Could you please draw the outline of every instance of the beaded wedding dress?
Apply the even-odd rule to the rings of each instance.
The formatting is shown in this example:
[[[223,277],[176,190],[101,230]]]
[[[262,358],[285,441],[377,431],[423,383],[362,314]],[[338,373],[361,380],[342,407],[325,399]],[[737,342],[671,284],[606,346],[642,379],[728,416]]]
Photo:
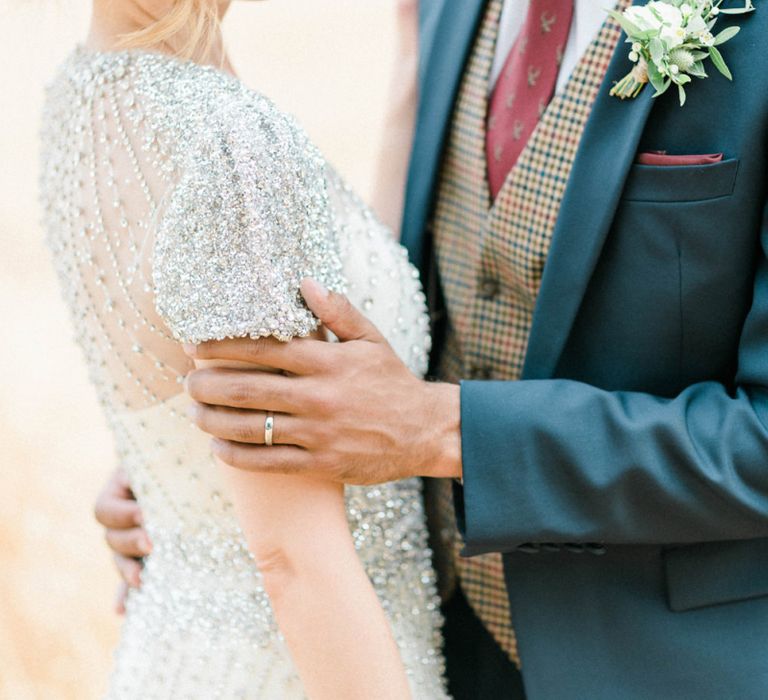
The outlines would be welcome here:
[[[402,248],[333,171],[295,122],[265,98],[222,71],[143,50],[104,53],[77,48],[48,87],[43,121],[41,190],[49,241],[90,373],[116,439],[118,455],[143,510],[154,550],[145,563],[142,588],[130,596],[108,697],[115,699],[247,698],[289,700],[305,695],[271,613],[270,605],[209,451],[207,438],[186,418],[182,378],[190,368],[178,343],[269,334],[283,340],[311,333],[316,323],[299,299],[298,284],[310,275],[330,288],[343,291],[382,331],[414,373],[425,371],[429,340],[423,293]],[[416,698],[445,698],[439,612],[418,480],[410,480],[373,487],[351,487],[345,492],[353,540],[392,626]]]

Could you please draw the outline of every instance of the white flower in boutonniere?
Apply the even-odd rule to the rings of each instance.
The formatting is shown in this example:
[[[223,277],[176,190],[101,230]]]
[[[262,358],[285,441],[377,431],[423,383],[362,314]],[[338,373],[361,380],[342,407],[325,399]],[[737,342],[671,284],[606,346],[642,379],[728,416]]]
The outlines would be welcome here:
[[[656,89],[654,97],[664,93],[672,84],[677,85],[681,106],[686,102],[685,86],[695,78],[707,78],[704,62],[707,58],[727,79],[732,80],[732,76],[717,46],[727,42],[739,32],[739,27],[728,27],[713,35],[713,30],[720,16],[746,13],[755,10],[751,0],[744,0],[744,7],[721,8],[722,0],[652,0],[643,6],[631,6],[623,12],[610,11],[627,35],[627,43],[632,44],[628,59],[635,64],[634,68],[611,88],[610,94],[623,99],[636,97],[648,81]]]

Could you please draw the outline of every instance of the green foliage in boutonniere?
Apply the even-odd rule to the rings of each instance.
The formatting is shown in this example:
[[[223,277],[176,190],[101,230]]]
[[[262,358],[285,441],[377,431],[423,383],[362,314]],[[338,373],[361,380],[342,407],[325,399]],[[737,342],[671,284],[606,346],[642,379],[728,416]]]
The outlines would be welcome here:
[[[721,8],[722,0],[651,0],[646,6],[631,6],[621,13],[615,10],[610,12],[626,33],[631,47],[628,58],[636,65],[630,73],[614,85],[610,94],[623,99],[636,97],[648,81],[655,89],[654,97],[665,93],[673,84],[677,86],[681,106],[686,102],[685,86],[695,78],[707,78],[704,62],[707,58],[727,79],[732,80],[732,75],[717,47],[734,37],[739,31],[739,27],[730,26],[715,34],[713,30],[720,16],[741,14],[753,11],[752,0],[746,0],[743,7]]]

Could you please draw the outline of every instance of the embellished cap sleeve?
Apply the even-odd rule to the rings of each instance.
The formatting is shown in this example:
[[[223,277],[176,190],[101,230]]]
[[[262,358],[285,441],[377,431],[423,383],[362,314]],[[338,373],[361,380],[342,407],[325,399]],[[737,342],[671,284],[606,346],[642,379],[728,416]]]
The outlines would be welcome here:
[[[324,160],[291,118],[255,97],[245,98],[202,119],[196,136],[180,148],[185,154],[179,181],[169,194],[157,223],[153,262],[153,276],[157,309],[177,340],[195,343],[232,337],[275,337],[281,340],[308,335],[319,324],[303,302],[298,288],[303,277],[311,276],[330,289],[343,292],[344,285],[331,208],[326,189]]]

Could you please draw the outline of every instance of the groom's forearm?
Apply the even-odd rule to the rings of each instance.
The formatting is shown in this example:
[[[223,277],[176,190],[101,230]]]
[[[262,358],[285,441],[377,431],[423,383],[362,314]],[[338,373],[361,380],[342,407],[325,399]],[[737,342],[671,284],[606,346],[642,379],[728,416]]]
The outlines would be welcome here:
[[[740,389],[733,395],[713,381],[692,386],[673,400],[636,392],[608,392],[580,382],[561,380],[509,382],[466,382],[462,384],[462,417],[463,485],[459,519],[465,535],[467,554],[512,551],[521,544],[535,542],[675,543],[768,537],[768,434],[762,419],[768,413],[768,392],[761,388]]]
[[[435,455],[428,460],[424,468],[416,470],[415,475],[439,478],[452,478],[461,480],[463,474],[462,459],[461,418],[460,389],[458,385],[428,382],[424,384],[430,399],[428,403],[430,414],[417,417],[425,427],[425,439],[431,446],[428,453]]]

